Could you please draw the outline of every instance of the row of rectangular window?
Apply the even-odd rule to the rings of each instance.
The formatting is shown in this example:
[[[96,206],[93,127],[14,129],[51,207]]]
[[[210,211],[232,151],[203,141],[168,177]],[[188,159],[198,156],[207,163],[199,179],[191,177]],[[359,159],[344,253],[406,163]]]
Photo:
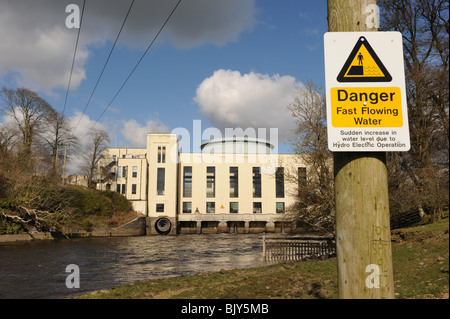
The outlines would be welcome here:
[[[253,213],[258,214],[262,213],[262,203],[260,202],[253,202]],[[183,213],[192,213],[192,202],[183,202]],[[238,213],[239,211],[239,203],[237,202],[230,202],[230,208],[229,212],[232,213]],[[215,213],[215,202],[207,202],[206,205],[206,213]],[[285,211],[285,203],[283,202],[276,202],[276,213],[284,213]],[[197,207],[196,212],[198,212],[198,208]]]
[[[116,191],[124,195],[126,194],[126,184],[117,184],[116,187]],[[132,193],[133,195],[137,193],[137,184],[131,184],[132,189]]]
[[[192,213],[192,202],[183,202],[183,213],[187,214]],[[253,202],[253,213],[258,214],[262,213],[262,202]],[[215,202],[206,202],[206,213],[215,213]],[[276,202],[276,213],[285,213],[285,202]],[[239,210],[238,205],[239,207],[239,202],[230,202],[230,213],[234,213],[237,214]],[[160,213],[164,213],[164,203],[156,203],[156,212]],[[195,211],[198,212],[198,209]],[[121,185],[124,186],[125,184]]]
[[[183,197],[192,197],[192,166],[185,166],[183,169]],[[229,192],[230,198],[236,198],[239,196],[238,179],[238,167],[230,167],[229,172],[229,177],[230,187]],[[215,167],[207,167],[206,178],[206,197],[211,198],[215,197]],[[252,171],[253,175],[252,177],[253,181],[253,198],[261,198],[261,167],[253,167]],[[276,173],[276,198],[285,198],[284,181],[284,167],[278,167]],[[306,168],[304,171],[306,180]],[[300,173],[300,167],[299,169],[299,175]]]
[[[192,197],[192,166],[185,166],[183,169],[183,197]],[[206,186],[206,198],[215,198],[215,167],[207,167]],[[230,167],[229,175],[230,185],[230,198],[237,198],[239,195],[238,180],[238,167]],[[284,181],[284,167],[278,167],[276,173],[276,198],[285,198]],[[261,198],[261,167],[253,167],[253,198]],[[158,168],[157,175],[157,195],[164,195],[165,181],[165,168]],[[158,146],[158,163],[165,163],[166,157],[166,146]],[[300,166],[298,169],[299,184],[304,182],[306,179],[306,168]],[[127,166],[118,166],[118,177],[126,177]],[[137,166],[132,166],[132,177],[137,178]],[[124,185],[122,187],[122,194],[125,194]],[[136,194],[135,186],[133,194]],[[116,192],[120,192],[119,187]]]
[[[185,166],[183,169],[183,197],[192,197],[192,166]],[[215,197],[215,167],[207,167],[206,192],[207,198],[211,198]],[[230,167],[230,198],[237,198],[239,193],[238,184],[238,167]],[[261,198],[261,167],[253,167],[253,198]],[[276,198],[284,198],[284,167],[278,167],[276,171]],[[164,195],[165,185],[165,168],[159,167],[157,170],[157,195]],[[299,183],[302,183],[306,178],[306,168],[298,167]],[[117,192],[125,193],[125,184],[122,184],[122,189],[120,189],[120,183],[117,186]],[[137,178],[137,166],[132,166],[132,176]],[[136,194],[136,184],[132,184],[132,194]],[[122,171],[124,177],[126,174],[126,166],[124,166]],[[119,167],[119,175],[120,177],[121,167]]]
[[[135,155],[127,154],[123,154],[122,157],[122,159],[136,159],[145,158],[145,155]],[[112,155],[113,161],[117,161],[118,156],[116,155]]]
[[[125,178],[126,176],[127,170],[127,166],[118,166],[118,170],[117,175],[119,177]],[[138,167],[136,166],[132,166],[132,178],[136,178],[137,177],[137,173]]]

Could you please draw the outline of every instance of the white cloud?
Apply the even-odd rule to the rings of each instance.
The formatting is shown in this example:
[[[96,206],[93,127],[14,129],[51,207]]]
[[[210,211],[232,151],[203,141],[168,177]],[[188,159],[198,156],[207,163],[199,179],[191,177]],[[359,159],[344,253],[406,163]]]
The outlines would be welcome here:
[[[89,130],[92,128],[101,129],[107,131],[107,129],[104,124],[102,124],[90,119],[86,114],[82,114],[80,111],[76,111],[74,115],[68,118],[69,125],[74,128],[73,132],[80,140],[81,146],[86,146],[89,142]]]
[[[78,29],[68,29],[65,25],[66,18],[70,13],[65,12],[66,6],[71,3],[78,4],[81,12],[82,1],[41,0],[37,1],[13,0],[1,0],[0,8],[0,83],[5,76],[9,75],[17,86],[25,86],[33,90],[44,90],[47,94],[56,88],[66,88],[68,81]],[[241,33],[255,25],[256,6],[254,0],[186,0],[181,3],[162,33],[159,40],[164,39],[179,48],[186,48],[208,43],[220,45],[237,40]],[[76,89],[85,77],[85,67],[90,53],[89,46],[102,46],[108,41],[114,41],[131,2],[120,0],[94,0],[86,3],[71,88]],[[119,44],[141,49],[148,45],[175,5],[177,0],[171,1],[136,1],[119,40]]]
[[[63,20],[65,13],[62,3],[57,4],[53,1],[7,1],[0,4],[0,51],[0,79],[10,73],[16,85],[28,87],[33,90],[41,89],[49,93],[54,88],[67,86],[73,54],[76,33],[66,28]],[[80,47],[78,53],[72,79],[72,82],[76,88],[85,77],[84,65],[88,56],[87,48]]]
[[[123,122],[123,127],[120,131],[123,137],[129,142],[131,147],[142,148],[146,148],[147,134],[150,133],[167,133],[171,130],[160,121],[148,120],[145,125],[140,125],[136,120],[132,119]]]
[[[82,155],[83,150],[86,150],[91,142],[89,131],[91,128],[102,129],[108,132],[108,130],[106,126],[95,121],[90,119],[86,114],[84,114],[80,111],[76,111],[74,115],[68,118],[68,122],[71,127],[75,129],[73,133],[79,140],[79,149],[78,153],[73,156],[70,160],[70,167],[71,169],[69,173],[79,172],[79,167],[83,164]]]
[[[286,142],[291,138],[295,127],[295,121],[287,107],[294,100],[295,94],[298,90],[304,87],[303,83],[297,82],[292,76],[266,75],[253,72],[246,74],[242,74],[238,71],[226,70],[217,70],[211,77],[205,79],[197,88],[195,100],[204,116],[214,125],[222,131],[226,128],[255,128],[266,128],[268,133],[270,128],[278,128],[278,136],[279,142]]]

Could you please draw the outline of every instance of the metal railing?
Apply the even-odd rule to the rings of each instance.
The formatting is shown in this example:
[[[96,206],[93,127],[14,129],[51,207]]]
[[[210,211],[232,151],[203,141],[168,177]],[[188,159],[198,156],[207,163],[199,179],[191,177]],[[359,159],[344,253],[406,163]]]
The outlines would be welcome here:
[[[302,260],[306,258],[314,258],[324,256],[333,256],[336,252],[335,241],[328,238],[320,239],[290,238],[289,239],[283,238],[265,238],[265,235],[263,238],[263,256],[265,261],[289,261]]]

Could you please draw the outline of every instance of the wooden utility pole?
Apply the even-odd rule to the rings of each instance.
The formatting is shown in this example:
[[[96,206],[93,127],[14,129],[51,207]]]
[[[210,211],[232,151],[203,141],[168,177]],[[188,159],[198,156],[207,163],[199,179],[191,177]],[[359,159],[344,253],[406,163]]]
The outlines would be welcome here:
[[[63,170],[63,183],[65,186],[66,182],[65,174],[66,166],[66,161],[67,149],[67,145],[65,145],[64,148],[64,155]]]
[[[335,199],[336,203],[336,236],[339,298],[365,299],[394,298],[393,272],[392,261],[390,227],[388,188],[386,161],[386,152],[334,152]],[[356,32],[377,31],[373,24],[366,24],[366,20],[371,12],[370,9],[376,6],[376,0],[328,0],[328,32]]]
[[[57,175],[58,173],[58,158],[59,152],[58,145],[57,143],[56,148],[55,161],[54,166],[54,170],[56,171],[53,173]]]

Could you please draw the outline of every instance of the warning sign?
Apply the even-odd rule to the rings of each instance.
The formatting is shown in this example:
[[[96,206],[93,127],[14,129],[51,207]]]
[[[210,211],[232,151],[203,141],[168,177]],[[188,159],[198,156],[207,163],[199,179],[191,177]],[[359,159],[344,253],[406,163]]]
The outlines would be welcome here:
[[[410,147],[404,69],[402,38],[401,33],[397,32],[329,32],[324,35],[327,117],[328,144],[330,151],[352,151],[356,152],[371,151],[407,151]]]
[[[401,95],[400,88],[396,87],[390,87],[384,88],[377,87],[361,88],[331,88],[331,95],[332,126],[337,127],[401,127],[403,124],[402,114]]]
[[[365,37],[361,36],[354,47],[337,78],[338,82],[389,82],[393,79],[386,69],[383,64],[374,51]]]

